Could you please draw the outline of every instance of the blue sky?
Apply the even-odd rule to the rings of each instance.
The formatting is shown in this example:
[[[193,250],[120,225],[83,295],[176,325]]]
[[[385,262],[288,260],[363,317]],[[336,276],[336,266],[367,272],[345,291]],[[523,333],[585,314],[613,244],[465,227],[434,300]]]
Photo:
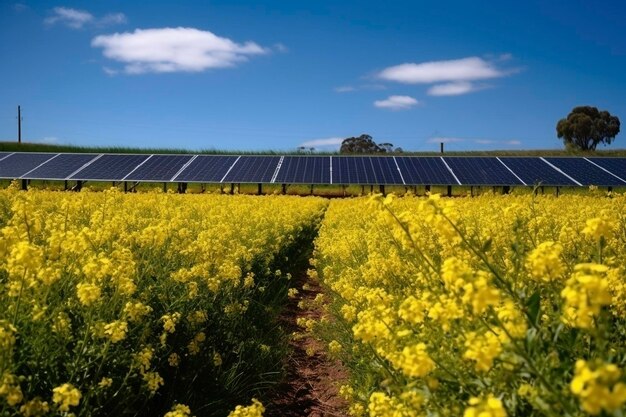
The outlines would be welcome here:
[[[86,145],[203,149],[290,150],[304,144],[321,150],[337,148],[341,138],[368,133],[378,142],[390,142],[407,150],[437,150],[442,139],[449,150],[561,148],[555,133],[555,123],[577,105],[594,105],[626,120],[626,29],[626,7],[622,1],[539,0],[486,2],[452,1],[266,1],[88,2],[66,1],[0,1],[0,140],[16,140],[16,105],[22,104],[25,141]],[[622,133],[612,146],[624,148]]]

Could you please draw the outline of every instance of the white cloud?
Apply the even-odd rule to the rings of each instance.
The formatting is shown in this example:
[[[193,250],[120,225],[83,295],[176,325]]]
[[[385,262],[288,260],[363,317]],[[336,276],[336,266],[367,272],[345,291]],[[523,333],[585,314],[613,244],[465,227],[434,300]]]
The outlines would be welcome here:
[[[507,145],[513,146],[517,146],[522,144],[523,143],[519,140],[510,140],[502,142]]]
[[[87,11],[63,7],[55,7],[53,10],[53,15],[45,19],[44,23],[51,25],[58,23],[74,29],[80,29],[86,24],[94,21],[94,16]]]
[[[427,140],[427,143],[453,143],[462,142],[466,140],[462,138],[452,137],[432,137]]]
[[[452,82],[482,80],[500,77],[507,75],[507,72],[496,67],[493,62],[487,61],[479,57],[469,57],[465,58],[453,60],[434,61],[419,63],[406,63],[386,68],[379,73],[378,77],[385,80],[398,82],[408,84]]]
[[[52,12],[52,15],[46,18],[44,22],[49,25],[60,24],[73,29],[80,29],[88,25],[97,26],[101,27],[126,23],[128,18],[122,13],[110,13],[105,15],[101,18],[96,18],[94,15],[87,11],[64,7],[55,7]]]
[[[302,147],[320,149],[320,148],[325,149],[338,149],[345,138],[335,137],[329,137],[331,138],[314,139],[303,142],[298,146]]]
[[[475,139],[474,142],[480,144],[493,144],[498,142],[494,140],[484,139]]]
[[[456,81],[458,82],[453,82],[441,84],[437,84],[432,86],[427,90],[427,94],[433,96],[453,96],[466,94],[480,89],[473,84],[467,81]]]
[[[393,95],[383,100],[378,100],[373,103],[375,107],[388,109],[395,110],[403,110],[408,109],[418,104],[418,102],[415,98],[408,96]]]
[[[103,54],[108,58],[124,64],[124,72],[131,74],[138,74],[150,72],[160,73],[177,72],[199,72],[212,68],[218,68],[231,67],[246,60],[251,56],[269,53],[268,49],[264,48],[253,42],[237,43],[227,38],[217,36],[211,32],[192,28],[176,28],[138,29],[133,32],[115,33],[111,35],[103,35],[95,37],[92,41],[91,46],[103,48]]]

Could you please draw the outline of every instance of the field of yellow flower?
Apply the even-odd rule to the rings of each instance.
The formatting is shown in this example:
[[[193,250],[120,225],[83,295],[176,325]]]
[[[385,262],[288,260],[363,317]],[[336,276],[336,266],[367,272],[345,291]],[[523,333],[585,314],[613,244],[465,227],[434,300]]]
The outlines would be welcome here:
[[[255,399],[251,406],[234,408],[234,404],[245,404],[279,377],[287,339],[274,319],[284,305],[290,285],[290,268],[297,266],[303,245],[311,242],[328,202],[320,198],[181,195],[157,193],[125,194],[117,191],[69,193],[33,190],[23,193],[13,187],[0,191],[0,416],[165,416],[217,415],[260,416],[264,407]]]
[[[304,327],[326,341],[330,354],[342,360],[350,372],[350,380],[339,389],[350,403],[350,415],[378,417],[447,416],[471,417],[625,415],[626,391],[626,196],[592,194],[585,196],[505,196],[485,195],[475,198],[452,199],[381,196],[330,202],[317,239],[314,262],[316,269],[309,274],[324,285],[328,293],[327,315],[315,323],[302,323]]]

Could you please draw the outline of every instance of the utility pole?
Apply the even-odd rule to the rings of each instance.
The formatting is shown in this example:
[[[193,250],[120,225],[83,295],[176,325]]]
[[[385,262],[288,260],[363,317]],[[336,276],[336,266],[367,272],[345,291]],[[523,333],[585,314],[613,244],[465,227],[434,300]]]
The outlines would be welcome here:
[[[21,124],[22,120],[21,113],[21,107],[22,106],[18,105],[18,118],[17,116],[18,122],[18,144],[21,144]]]

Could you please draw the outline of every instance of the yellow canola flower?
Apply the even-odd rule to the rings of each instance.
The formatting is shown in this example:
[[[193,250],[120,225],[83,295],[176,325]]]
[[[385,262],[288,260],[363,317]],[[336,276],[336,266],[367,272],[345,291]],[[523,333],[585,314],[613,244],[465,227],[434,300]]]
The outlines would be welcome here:
[[[23,398],[23,394],[19,383],[19,379],[16,375],[8,374],[4,374],[0,380],[0,397],[4,397],[6,401],[10,406],[14,406],[22,402]]]
[[[565,266],[561,258],[563,250],[563,246],[559,243],[551,241],[541,242],[534,250],[532,250],[526,258],[526,266],[532,278],[539,281],[549,282],[561,277],[565,271]]]
[[[77,287],[77,295],[79,300],[81,304],[85,306],[89,306],[99,301],[101,297],[101,289],[98,285],[89,283],[78,283],[76,289]]]
[[[612,296],[609,290],[609,283],[606,277],[609,268],[603,265],[590,263],[576,265],[573,273],[571,277],[567,282],[565,288],[561,291],[561,295],[565,300],[563,316],[563,321],[568,324],[580,328],[587,329],[593,326],[593,321],[594,317],[598,316],[602,307],[610,304],[612,300]]]
[[[626,402],[626,384],[620,381],[622,373],[620,369],[614,364],[601,364],[594,366],[583,360],[577,360],[575,367],[575,374],[570,384],[570,389],[580,400],[581,406],[584,411],[592,415],[598,415],[602,410],[611,413],[620,409]]]
[[[59,410],[65,412],[69,411],[70,407],[78,406],[82,396],[79,390],[69,383],[65,383],[60,386],[53,389],[53,397],[52,399],[53,403],[57,404]]]
[[[109,338],[112,343],[118,343],[126,338],[126,334],[128,330],[128,325],[126,321],[117,320],[113,322],[109,323],[104,326],[104,334]]]
[[[607,216],[593,218],[586,221],[586,225],[582,232],[584,234],[590,236],[593,240],[598,240],[603,237],[607,238],[611,236],[615,223],[616,222]]]
[[[262,417],[265,410],[265,408],[261,402],[254,398],[252,398],[252,404],[248,406],[237,405],[234,410],[229,413],[227,417]]]
[[[402,370],[404,374],[410,377],[423,377],[429,374],[436,366],[426,350],[426,345],[423,343],[419,343],[411,346],[405,346],[400,354],[392,356],[392,361],[396,367]]]
[[[193,417],[191,413],[191,411],[189,407],[183,404],[175,404],[170,411],[165,414],[164,417]]]
[[[40,417],[45,415],[51,410],[47,401],[43,401],[39,398],[35,398],[23,404],[20,408],[20,413],[25,417]]]
[[[506,417],[507,414],[501,400],[495,397],[491,393],[485,398],[472,397],[469,401],[470,406],[466,408],[463,414],[463,417]]]
[[[465,346],[466,350],[463,356],[466,359],[474,361],[476,370],[480,372],[484,372],[488,371],[492,368],[494,359],[502,353],[502,345],[498,336],[491,332],[488,332],[481,334],[474,332],[469,332],[466,336]]]

